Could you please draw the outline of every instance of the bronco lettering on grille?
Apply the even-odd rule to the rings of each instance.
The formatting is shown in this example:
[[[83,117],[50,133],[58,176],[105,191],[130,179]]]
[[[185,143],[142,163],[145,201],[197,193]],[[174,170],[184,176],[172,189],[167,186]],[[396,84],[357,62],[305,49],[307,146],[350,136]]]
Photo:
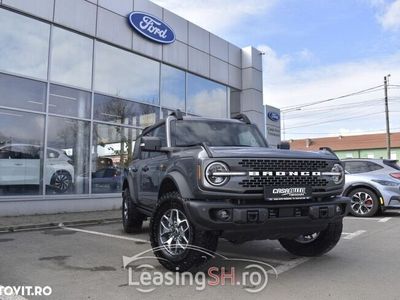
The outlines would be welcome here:
[[[323,174],[322,173],[317,171],[313,172],[305,171],[293,171],[295,172],[289,171],[249,171],[248,175],[251,176],[263,176],[267,177],[274,176],[280,177],[278,176],[294,176],[292,177],[299,176],[320,176]]]

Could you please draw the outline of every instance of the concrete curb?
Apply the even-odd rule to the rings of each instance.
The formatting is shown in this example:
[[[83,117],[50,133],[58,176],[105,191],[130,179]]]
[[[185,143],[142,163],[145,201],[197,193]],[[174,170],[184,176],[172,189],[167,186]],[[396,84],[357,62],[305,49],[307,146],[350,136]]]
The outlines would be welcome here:
[[[57,223],[52,222],[50,223],[31,224],[13,225],[12,226],[0,227],[0,233],[8,233],[26,231],[31,231],[49,229],[54,229],[59,228],[63,226],[85,226],[105,224],[116,223],[120,223],[122,218],[107,218],[105,219],[96,219],[84,220],[68,221]]]

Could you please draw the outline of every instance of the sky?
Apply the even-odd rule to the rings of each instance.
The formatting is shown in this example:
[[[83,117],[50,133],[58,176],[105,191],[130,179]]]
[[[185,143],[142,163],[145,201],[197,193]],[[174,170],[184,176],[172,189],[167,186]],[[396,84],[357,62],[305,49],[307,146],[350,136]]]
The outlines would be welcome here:
[[[265,53],[263,57],[263,79],[264,104],[272,105],[282,109],[282,126],[284,122],[284,139],[292,139],[380,132],[385,132],[384,96],[383,83],[384,77],[390,73],[388,95],[389,99],[390,125],[392,131],[400,131],[400,0],[189,0],[151,0],[240,47],[251,45]],[[360,94],[305,107],[301,105],[342,96],[374,87],[378,87]]]

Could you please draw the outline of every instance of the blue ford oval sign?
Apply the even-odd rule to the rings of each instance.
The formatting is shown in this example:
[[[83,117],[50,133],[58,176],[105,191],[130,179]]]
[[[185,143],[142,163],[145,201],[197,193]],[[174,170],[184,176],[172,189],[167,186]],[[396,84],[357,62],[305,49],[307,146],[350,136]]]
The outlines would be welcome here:
[[[280,120],[280,115],[278,113],[274,112],[268,112],[268,118],[273,121],[276,122]]]
[[[156,17],[146,13],[137,11],[129,14],[129,22],[132,27],[141,34],[153,41],[164,44],[169,44],[175,42],[175,34],[171,27]]]

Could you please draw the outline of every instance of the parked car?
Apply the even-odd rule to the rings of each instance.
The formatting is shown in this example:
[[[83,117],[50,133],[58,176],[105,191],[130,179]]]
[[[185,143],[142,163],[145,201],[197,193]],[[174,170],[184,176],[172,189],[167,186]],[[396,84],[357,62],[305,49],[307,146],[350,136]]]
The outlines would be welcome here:
[[[122,180],[121,170],[115,167],[108,167],[106,168],[100,169],[94,172],[92,172],[92,185],[94,185],[105,186],[103,185],[109,186],[109,190],[112,192],[116,191],[120,186],[121,188]]]
[[[36,185],[40,185],[40,175],[42,148],[36,145],[22,144],[8,144],[0,147],[0,186]],[[47,161],[43,178],[45,182],[46,186],[53,188],[60,193],[64,193],[68,191],[74,182],[74,168],[69,157],[61,150],[51,148],[47,148]]]
[[[397,160],[373,159],[346,159],[343,161],[346,173],[345,177],[345,187],[343,195],[351,198],[351,208],[350,213],[355,216],[362,217],[369,217],[373,216],[378,212],[390,208],[400,208],[400,167]]]
[[[350,203],[349,198],[341,196],[344,184],[344,170],[337,156],[326,149],[313,153],[269,148],[261,132],[245,115],[238,115],[234,120],[185,117],[179,110],[154,125],[146,128],[136,140],[132,163],[127,170],[123,185],[122,219],[125,232],[130,233],[140,232],[145,219],[150,217],[149,234],[154,254],[162,265],[171,271],[185,272],[202,264],[209,258],[208,254],[216,250],[219,238],[224,238],[235,244],[253,240],[276,239],[290,253],[300,256],[319,256],[331,250],[341,238],[343,217],[347,214]]]

